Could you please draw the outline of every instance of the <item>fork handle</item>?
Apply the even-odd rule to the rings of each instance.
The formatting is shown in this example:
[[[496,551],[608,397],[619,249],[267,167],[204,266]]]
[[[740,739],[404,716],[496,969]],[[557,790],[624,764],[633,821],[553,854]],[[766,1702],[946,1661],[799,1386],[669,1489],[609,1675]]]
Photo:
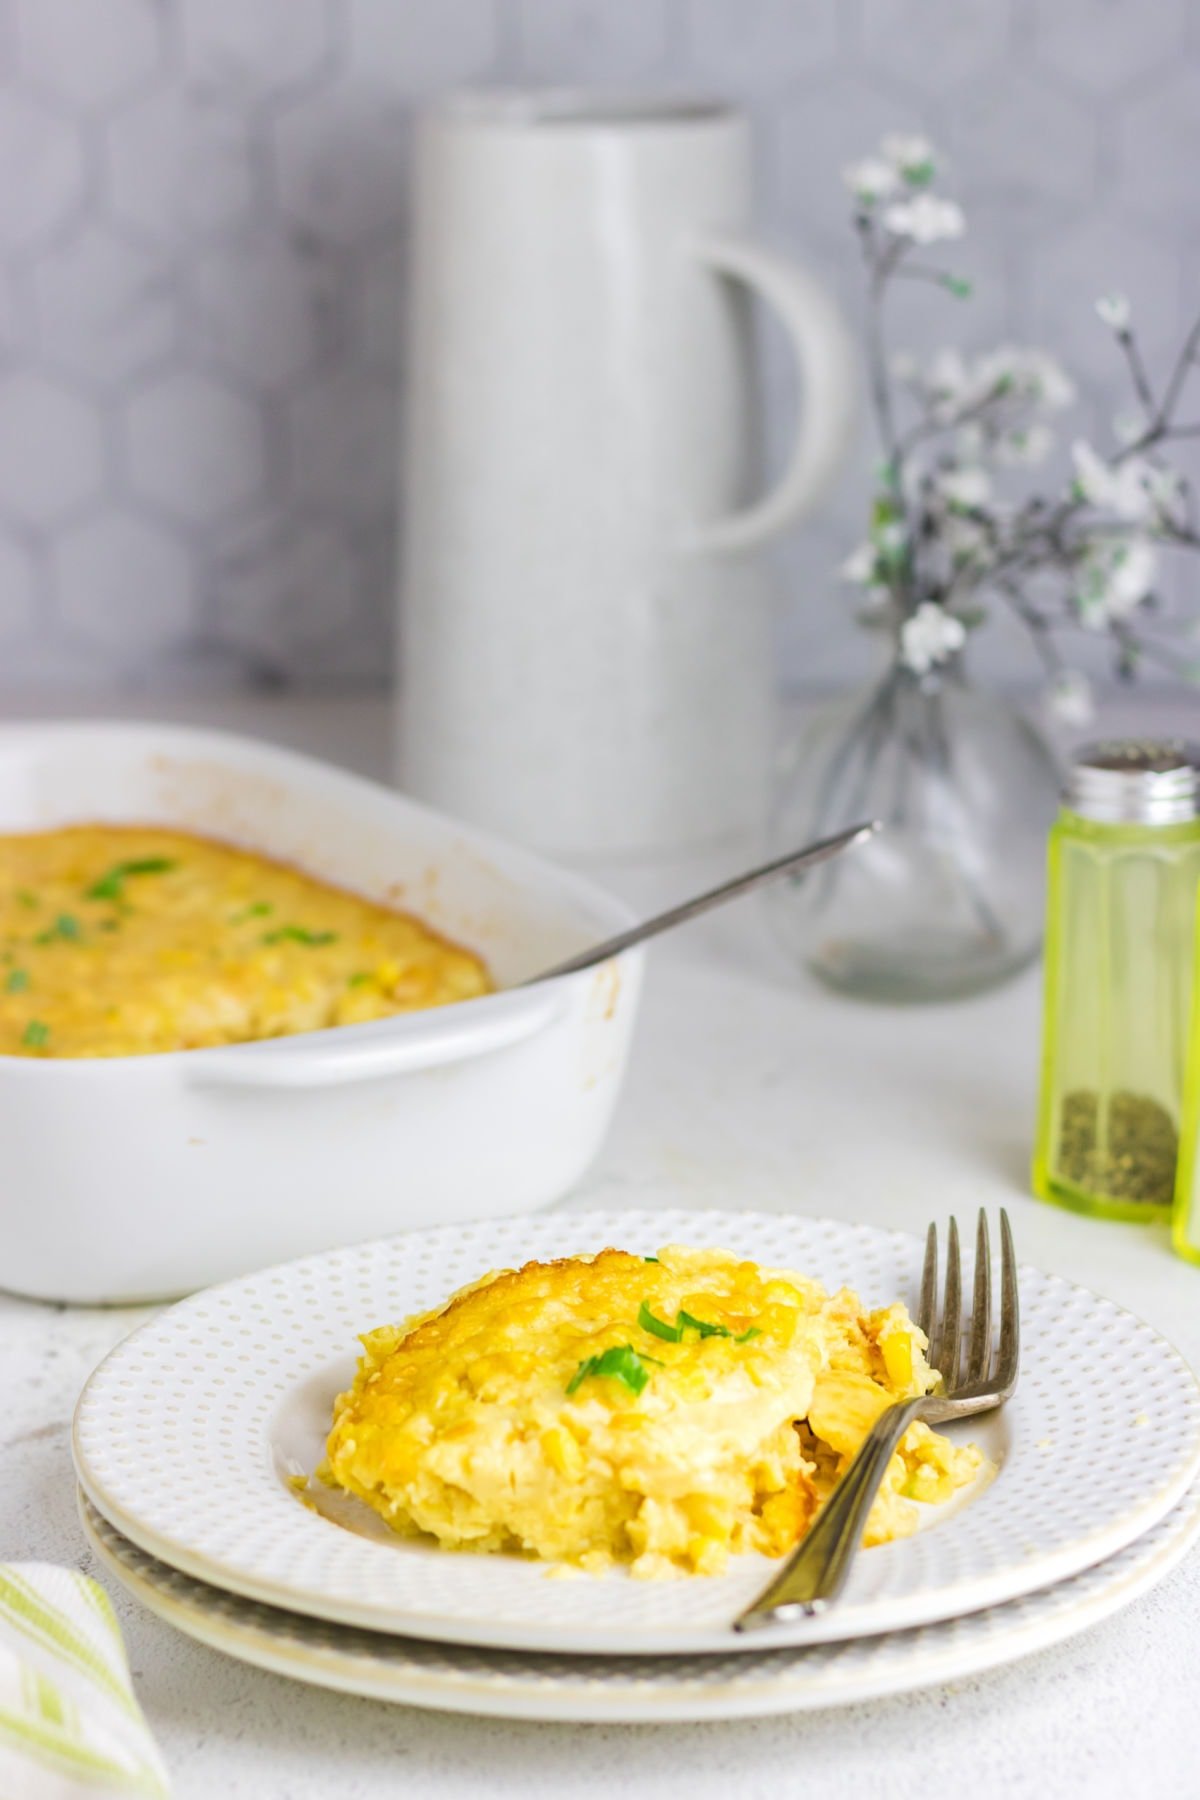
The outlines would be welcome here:
[[[843,1590],[852,1562],[861,1545],[867,1517],[895,1450],[910,1424],[922,1414],[925,1402],[921,1397],[888,1407],[876,1420],[823,1511],[777,1575],[758,1598],[735,1620],[735,1629],[743,1631],[802,1613],[812,1616],[820,1612]]]

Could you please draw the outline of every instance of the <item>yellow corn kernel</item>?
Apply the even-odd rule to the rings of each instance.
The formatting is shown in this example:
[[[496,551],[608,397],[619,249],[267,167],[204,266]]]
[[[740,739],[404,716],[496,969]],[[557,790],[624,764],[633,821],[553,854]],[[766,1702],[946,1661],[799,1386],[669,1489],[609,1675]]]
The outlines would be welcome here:
[[[906,1391],[912,1386],[914,1368],[911,1337],[906,1332],[893,1332],[882,1337],[880,1343],[885,1369],[889,1382],[895,1389]]]
[[[853,1455],[879,1415],[893,1400],[888,1391],[865,1375],[842,1371],[827,1371],[818,1377],[808,1411],[808,1419],[813,1432],[840,1455]]]
[[[928,1503],[942,1503],[950,1499],[956,1487],[950,1473],[937,1470],[932,1465],[923,1465],[915,1474],[913,1484],[913,1497]]]
[[[768,1497],[761,1506],[761,1547],[767,1554],[780,1555],[803,1534],[816,1509],[817,1502],[815,1490],[807,1480],[801,1479],[790,1487]]]
[[[942,1471],[949,1471],[954,1452],[949,1440],[938,1436],[925,1421],[917,1420],[906,1431],[901,1446],[904,1453],[914,1464],[918,1461],[931,1463]]]
[[[693,1537],[687,1544],[687,1556],[695,1572],[701,1575],[718,1575],[725,1569],[727,1554],[725,1545],[704,1537]]]
[[[475,1358],[464,1370],[465,1383],[476,1395],[491,1389],[496,1382],[526,1373],[513,1366],[514,1358],[503,1352],[491,1352]],[[448,1382],[446,1390],[448,1396],[453,1392],[454,1382]]]
[[[763,1298],[769,1304],[779,1304],[794,1310],[802,1308],[804,1304],[804,1296],[795,1286],[780,1279],[775,1279],[763,1284]]]
[[[573,1436],[559,1425],[543,1431],[540,1441],[548,1462],[555,1471],[570,1480],[577,1480],[583,1469],[583,1456],[578,1444]]]
[[[730,1509],[707,1495],[698,1493],[687,1496],[684,1503],[688,1518],[694,1533],[721,1546],[728,1546],[732,1530],[732,1521]]]

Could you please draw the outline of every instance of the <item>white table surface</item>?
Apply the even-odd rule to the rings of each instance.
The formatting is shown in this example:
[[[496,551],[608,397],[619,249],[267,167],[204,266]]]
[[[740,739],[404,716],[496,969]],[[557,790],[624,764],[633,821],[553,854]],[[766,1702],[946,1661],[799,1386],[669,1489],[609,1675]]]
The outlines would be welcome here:
[[[932,1795],[1116,1798],[1200,1795],[1200,1763],[1193,1740],[1200,1644],[1200,1554],[1194,1553],[1151,1596],[1076,1640],[1004,1670],[916,1695],[823,1714],[687,1727],[572,1727],[483,1720],[390,1707],[310,1689],[229,1661],[178,1636],[114,1590],[144,1706],[187,1800],[369,1800],[403,1793],[429,1800],[472,1794],[554,1800],[583,1795],[739,1800],[785,1795],[926,1800]],[[565,1206],[685,1204],[819,1213],[918,1231],[930,1217],[1004,1203],[1011,1211],[1021,1257],[1084,1282],[1148,1318],[1200,1366],[1200,1272],[1172,1258],[1162,1231],[1087,1221],[1027,1199],[1027,1170],[1036,1075],[1039,979],[1035,970],[993,995],[960,1004],[896,1011],[837,1000],[787,969],[772,949],[755,902],[685,929],[654,952],[628,1085],[601,1161]],[[93,1365],[145,1312],[68,1310],[0,1296],[0,1354],[5,1402],[0,1428],[0,1556],[90,1564],[76,1516],[68,1440],[74,1398]],[[370,771],[386,766],[385,711],[378,702],[199,702],[171,706],[170,715],[256,731]],[[698,863],[609,870],[609,880],[645,907],[687,891]],[[702,872],[735,867],[731,851]]]

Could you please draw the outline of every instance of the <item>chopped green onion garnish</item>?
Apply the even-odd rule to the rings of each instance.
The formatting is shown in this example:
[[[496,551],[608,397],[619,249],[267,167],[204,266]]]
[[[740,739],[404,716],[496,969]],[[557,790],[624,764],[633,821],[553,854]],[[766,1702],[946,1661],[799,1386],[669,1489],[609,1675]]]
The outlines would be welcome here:
[[[630,1344],[613,1347],[596,1356],[590,1357],[580,1364],[566,1389],[568,1396],[573,1394],[584,1380],[591,1378],[613,1379],[622,1383],[636,1396],[640,1394],[650,1379],[645,1360]]]
[[[362,971],[352,974],[348,979],[347,986],[350,988],[356,988],[367,984],[373,979],[369,972]]]
[[[166,873],[178,866],[173,859],[161,857],[149,857],[121,862],[115,865],[85,890],[85,897],[100,900],[118,901],[124,898],[123,885],[127,878]]]
[[[16,899],[23,906],[29,909],[36,909],[39,904],[37,896],[28,889],[23,888],[16,890]]]
[[[656,1316],[645,1302],[641,1302],[637,1322],[642,1329],[667,1342],[678,1342],[682,1339],[683,1331],[678,1325],[674,1326]]]
[[[245,921],[270,914],[273,910],[272,903],[260,901],[248,905],[238,912],[230,916],[229,922],[236,925]]]
[[[660,1260],[657,1256],[647,1256],[643,1257],[643,1262],[650,1264],[658,1264]]]
[[[337,934],[330,931],[313,931],[302,926],[287,925],[265,934],[263,943],[272,944],[291,941],[310,946],[322,946],[336,941]]]
[[[82,936],[79,920],[72,914],[59,914],[52,926],[37,936],[35,942],[39,944],[47,943],[57,939],[76,941]]]
[[[35,1048],[44,1047],[49,1037],[49,1027],[44,1023],[38,1020],[31,1020],[27,1025],[23,1034],[22,1042],[26,1047]]]
[[[698,1319],[681,1309],[676,1317],[679,1328],[696,1330],[702,1338],[713,1337],[728,1337],[732,1335],[727,1327],[718,1323],[709,1322]]]
[[[29,985],[29,976],[26,970],[19,968],[14,968],[8,975],[5,985],[7,993],[19,993],[25,991]]]
[[[713,1337],[733,1337],[734,1342],[743,1343],[762,1334],[759,1328],[752,1326],[743,1333],[736,1336],[725,1325],[701,1320],[681,1310],[678,1316],[678,1323],[683,1328],[696,1330],[702,1338]]]
[[[744,1343],[762,1334],[759,1328],[752,1326],[736,1337],[725,1325],[701,1320],[681,1309],[677,1315],[676,1323],[672,1325],[656,1316],[646,1303],[642,1302],[639,1308],[638,1323],[641,1328],[664,1341],[677,1342],[682,1340],[687,1329],[695,1330],[702,1338],[713,1337],[732,1337],[736,1343]]]

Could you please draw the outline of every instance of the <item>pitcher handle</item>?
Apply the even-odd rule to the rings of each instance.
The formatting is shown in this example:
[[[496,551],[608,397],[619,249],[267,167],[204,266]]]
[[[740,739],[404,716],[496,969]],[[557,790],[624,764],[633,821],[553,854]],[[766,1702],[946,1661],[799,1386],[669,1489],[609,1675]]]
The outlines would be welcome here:
[[[786,469],[765,496],[745,508],[689,529],[685,547],[693,553],[737,552],[756,546],[789,526],[815,503],[830,483],[847,451],[854,419],[857,387],[855,352],[838,311],[823,287],[798,265],[752,241],[735,237],[709,236],[692,244],[693,254],[716,273],[742,281],[775,310],[791,337],[803,382],[795,440]]]

